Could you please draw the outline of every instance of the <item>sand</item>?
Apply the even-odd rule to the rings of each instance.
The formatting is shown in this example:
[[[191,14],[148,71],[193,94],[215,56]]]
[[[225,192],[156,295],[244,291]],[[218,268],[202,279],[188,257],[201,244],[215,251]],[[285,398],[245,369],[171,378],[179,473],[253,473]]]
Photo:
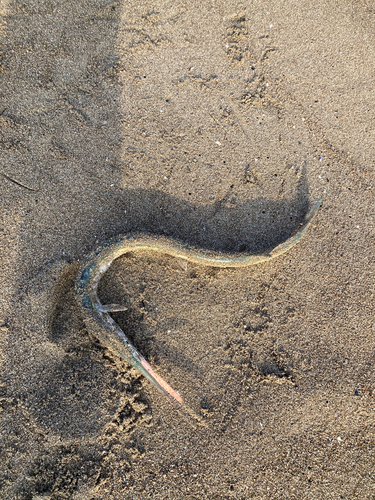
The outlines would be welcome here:
[[[8,500],[237,499],[373,499],[375,494],[374,447],[374,184],[375,132],[374,60],[375,6],[373,0],[219,1],[1,0],[0,99],[1,191],[0,264],[1,411],[0,498]],[[136,231],[168,236],[211,250],[260,252],[285,240],[297,229],[309,207],[322,196],[325,200],[312,227],[298,246],[273,261],[242,270],[206,268],[147,251],[118,258],[100,285],[102,302],[124,303],[129,309],[112,315],[143,355],[202,418],[207,427],[191,427],[153,386],[89,334],[74,295],[74,282],[80,260],[102,242],[118,234]]]

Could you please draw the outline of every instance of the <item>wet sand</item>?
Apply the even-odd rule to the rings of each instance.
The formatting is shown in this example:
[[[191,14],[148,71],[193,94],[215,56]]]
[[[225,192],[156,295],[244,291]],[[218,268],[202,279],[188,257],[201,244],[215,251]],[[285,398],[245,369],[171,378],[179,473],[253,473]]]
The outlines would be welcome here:
[[[26,1],[1,1],[0,102],[1,195],[0,264],[1,413],[0,498],[8,500],[239,499],[372,499],[375,487],[374,458],[375,337],[374,300],[374,205],[375,111],[374,68],[375,8],[372,1],[346,1],[194,2]],[[103,279],[99,290],[103,303],[123,303],[129,310],[112,315],[140,352],[202,418],[206,426],[191,427],[153,386],[89,334],[74,295],[74,283],[80,260],[102,242],[114,236],[136,231],[172,237],[204,249],[228,252],[259,252],[283,242],[297,229],[310,206],[323,196],[324,202],[312,227],[298,245],[273,261],[244,269],[206,268],[152,252],[131,253],[117,260]]]

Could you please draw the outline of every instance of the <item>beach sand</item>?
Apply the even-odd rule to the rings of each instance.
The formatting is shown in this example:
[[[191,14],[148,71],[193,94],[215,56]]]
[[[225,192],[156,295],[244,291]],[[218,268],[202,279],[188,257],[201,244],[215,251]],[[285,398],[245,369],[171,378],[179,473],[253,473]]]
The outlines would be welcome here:
[[[5,500],[240,499],[373,499],[375,490],[374,452],[375,344],[374,294],[375,6],[373,0],[221,1],[1,0],[0,98],[1,192],[0,262],[1,406],[0,498]],[[136,231],[173,237],[201,248],[229,252],[260,252],[287,239],[299,226],[307,210],[321,197],[325,200],[310,230],[297,246],[273,261],[244,269],[222,269],[203,267],[153,252],[131,253],[117,260],[102,280],[99,291],[103,303],[123,303],[129,310],[112,315],[140,352],[201,417],[206,426],[191,426],[153,386],[89,334],[74,295],[74,284],[80,260],[99,244],[116,235]]]

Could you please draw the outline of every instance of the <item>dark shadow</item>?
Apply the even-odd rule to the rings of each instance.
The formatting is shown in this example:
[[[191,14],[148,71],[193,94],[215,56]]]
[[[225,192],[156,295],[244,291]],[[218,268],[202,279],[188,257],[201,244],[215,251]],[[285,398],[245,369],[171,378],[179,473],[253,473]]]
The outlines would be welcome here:
[[[89,235],[84,244],[85,251],[89,251],[95,248],[95,242],[100,243],[117,235],[132,232],[145,232],[153,234],[169,236],[199,247],[226,252],[241,252],[260,253],[286,240],[299,226],[308,208],[308,181],[306,175],[302,175],[299,182],[293,199],[273,201],[263,198],[248,200],[237,204],[235,208],[222,206],[218,210],[216,204],[208,205],[200,205],[176,198],[161,191],[140,189],[124,190],[108,203],[106,214],[101,219],[101,224],[95,229],[95,235]]]
[[[122,421],[127,418],[119,404],[121,393],[127,394],[130,387],[114,367],[107,367],[101,351],[95,350],[83,332],[79,341],[82,323],[70,319],[75,308],[65,294],[70,285],[63,284],[61,297],[55,301],[53,280],[60,280],[48,274],[49,264],[80,254],[74,250],[75,242],[86,238],[93,212],[106,204],[97,202],[97,188],[111,177],[120,178],[121,134],[118,79],[119,61],[116,44],[119,28],[121,3],[104,0],[89,2],[78,0],[36,1],[11,0],[5,3],[4,27],[1,32],[0,71],[0,155],[2,170],[8,177],[1,177],[0,197],[9,214],[20,215],[18,260],[14,280],[13,310],[5,346],[6,354],[2,372],[9,396],[2,408],[2,422],[8,429],[3,442],[4,450],[12,450],[1,466],[0,497],[30,499],[40,495],[72,499],[81,480],[94,488],[103,458],[103,440],[97,444],[86,440],[101,433],[108,423],[116,420],[118,412]],[[3,471],[11,470],[11,476],[4,481]],[[16,218],[9,217],[5,224],[15,224]],[[27,448],[30,460],[21,459]],[[56,306],[51,318],[51,303]],[[75,440],[70,446],[64,440]],[[77,233],[79,225],[85,229]]]
[[[37,372],[32,380],[31,391],[37,386],[37,394],[29,395],[29,409],[38,425],[43,430],[58,435],[63,439],[79,438],[97,435],[102,431],[105,424],[114,419],[118,408],[118,396],[108,382],[108,369],[99,358],[98,360],[87,351],[77,356],[65,356],[59,364],[55,363],[52,367],[49,362]],[[117,380],[112,376],[112,382]]]

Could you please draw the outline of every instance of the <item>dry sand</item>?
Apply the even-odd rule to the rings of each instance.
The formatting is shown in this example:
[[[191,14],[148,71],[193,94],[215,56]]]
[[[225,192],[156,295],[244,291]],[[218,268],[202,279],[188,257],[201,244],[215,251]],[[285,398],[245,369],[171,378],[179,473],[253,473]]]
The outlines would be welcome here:
[[[234,499],[371,499],[375,498],[374,445],[374,227],[375,89],[374,70],[375,4],[373,0],[320,0],[220,1],[2,0],[0,112],[1,265],[0,312],[2,361],[0,497],[7,500]],[[139,231],[168,235],[205,248],[227,251],[257,251],[285,240],[298,226],[309,206],[323,196],[325,201],[312,228],[298,246],[272,262],[241,270],[204,268],[152,253],[131,254],[118,260],[100,285],[103,300],[127,304],[129,311],[112,315],[155,368],[205,420],[207,428],[192,428],[146,380],[89,336],[75,301],[73,285],[79,259],[101,242],[117,234]]]

